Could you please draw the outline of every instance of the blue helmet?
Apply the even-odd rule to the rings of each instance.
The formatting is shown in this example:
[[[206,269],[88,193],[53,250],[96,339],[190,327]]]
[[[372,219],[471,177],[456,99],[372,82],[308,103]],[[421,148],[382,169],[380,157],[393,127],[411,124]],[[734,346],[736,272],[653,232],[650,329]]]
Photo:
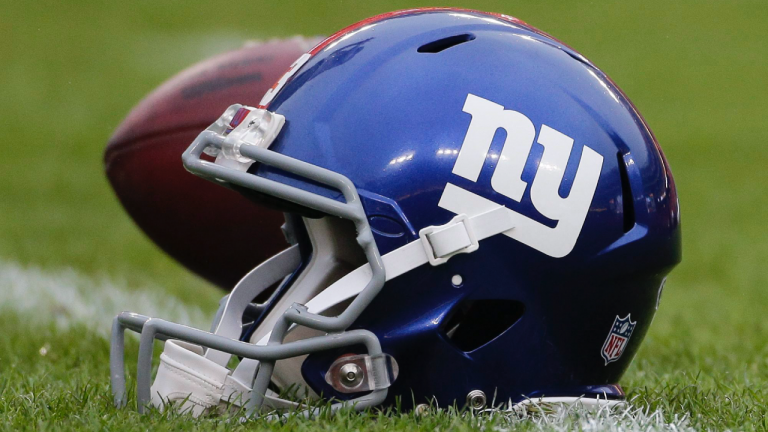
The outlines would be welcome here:
[[[221,305],[210,333],[125,313],[116,319],[113,343],[113,383],[118,404],[124,399],[121,352],[124,327],[142,332],[142,351],[150,357],[139,362],[139,401],[181,401],[198,413],[237,398],[250,408],[293,406],[276,393],[299,384],[310,397],[322,396],[361,407],[379,404],[466,403],[475,408],[492,402],[619,400],[625,396],[618,382],[634,356],[653,319],[667,274],[682,259],[678,201],[672,175],[655,137],[630,101],[604,73],[568,46],[515,18],[475,11],[439,8],[401,11],[373,17],[338,32],[300,58],[255,108],[235,105],[197,139],[183,157],[188,170],[242,192],[256,202],[284,210],[290,248],[248,274]],[[168,340],[154,386],[150,389],[151,341],[157,336]],[[243,358],[234,370],[226,368],[233,354]]]

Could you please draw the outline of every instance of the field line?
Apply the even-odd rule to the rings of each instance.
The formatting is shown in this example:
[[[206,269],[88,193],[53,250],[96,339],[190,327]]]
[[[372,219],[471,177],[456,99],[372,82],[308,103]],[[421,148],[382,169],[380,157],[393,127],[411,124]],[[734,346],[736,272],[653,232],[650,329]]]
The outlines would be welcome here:
[[[125,310],[135,311],[147,315],[160,317],[177,322],[207,329],[211,318],[198,307],[186,304],[167,294],[162,287],[145,286],[137,289],[129,288],[124,282],[113,280],[105,276],[95,277],[81,273],[71,268],[55,269],[45,269],[35,266],[26,266],[6,261],[0,261],[0,310],[11,310],[23,314],[34,314],[35,321],[53,321],[59,328],[67,328],[75,324],[84,325],[103,335],[107,335],[111,327],[111,321],[118,312]]]

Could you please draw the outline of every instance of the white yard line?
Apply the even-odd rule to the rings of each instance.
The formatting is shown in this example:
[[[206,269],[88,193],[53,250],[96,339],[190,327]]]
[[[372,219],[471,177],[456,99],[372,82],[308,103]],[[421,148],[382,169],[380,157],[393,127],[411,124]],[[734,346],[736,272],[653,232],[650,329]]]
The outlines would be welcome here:
[[[209,327],[211,318],[199,308],[185,304],[168,294],[160,287],[146,287],[138,289],[130,289],[122,282],[111,280],[106,277],[93,277],[69,268],[54,270],[44,269],[34,266],[24,266],[10,262],[0,261],[0,310],[8,309],[22,313],[32,313],[36,322],[48,320],[63,328],[76,324],[84,325],[103,335],[107,335],[111,328],[111,321],[118,312],[125,310],[135,311],[146,315],[159,317],[205,329]]]

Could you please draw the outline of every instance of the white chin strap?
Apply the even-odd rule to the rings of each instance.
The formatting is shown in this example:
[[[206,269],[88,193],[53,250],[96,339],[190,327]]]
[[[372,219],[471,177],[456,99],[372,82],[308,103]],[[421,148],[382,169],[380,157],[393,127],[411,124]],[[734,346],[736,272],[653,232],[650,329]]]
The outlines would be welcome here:
[[[213,410],[217,410],[226,402],[242,405],[250,398],[251,387],[259,362],[252,359],[243,359],[233,372],[226,368],[230,355],[209,349],[204,355],[202,347],[177,341],[167,341],[152,389],[152,404],[161,408],[166,403],[182,404],[181,409],[190,411],[195,416]],[[458,215],[445,225],[424,228],[419,233],[419,239],[382,256],[387,281],[423,265],[428,264],[435,266],[442,264],[456,254],[473,252],[478,249],[480,240],[512,230],[513,221],[505,207],[500,206],[492,210],[470,217],[465,214]],[[271,284],[248,282],[249,277],[254,277],[261,273],[269,275],[269,281],[276,278],[274,271],[261,270],[280,256],[285,263],[298,258],[298,248],[294,246],[257,267],[237,285],[230,295],[219,322],[214,324],[214,332],[236,339],[240,336],[242,313],[249,302],[260,292]],[[358,295],[372,278],[372,271],[369,265],[365,264],[338,280],[306,303],[309,313],[320,314]],[[273,394],[267,394],[265,400],[265,408],[276,408],[296,407],[295,403],[279,399]],[[256,341],[256,345],[266,345],[271,332]]]

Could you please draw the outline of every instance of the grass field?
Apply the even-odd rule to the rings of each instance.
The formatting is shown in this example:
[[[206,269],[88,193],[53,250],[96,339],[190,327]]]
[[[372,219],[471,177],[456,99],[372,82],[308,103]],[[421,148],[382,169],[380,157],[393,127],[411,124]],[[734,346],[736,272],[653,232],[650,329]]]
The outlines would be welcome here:
[[[444,1],[440,4],[489,10],[514,15],[566,41],[606,71],[633,100],[658,136],[673,169],[681,201],[684,244],[684,261],[670,277],[661,306],[647,340],[622,382],[633,401],[633,412],[608,417],[575,415],[533,421],[500,414],[478,418],[449,412],[423,417],[396,413],[346,414],[309,421],[294,419],[283,424],[260,421],[245,424],[154,414],[143,418],[132,410],[116,410],[110,406],[107,359],[109,319],[119,310],[132,308],[205,326],[221,293],[182,269],[152,245],[122,211],[103,176],[102,150],[111,132],[139,99],[176,71],[213,54],[240,46],[246,39],[325,34],[375,13],[426,4],[401,1],[385,2],[343,1],[218,2],[133,0],[129,2],[15,2],[0,0],[0,267],[0,429],[155,430],[253,428],[346,430],[595,429],[655,430],[660,429],[766,430],[768,397],[768,234],[764,228],[768,213],[768,2],[758,1],[683,0],[565,2],[547,1]],[[129,359],[135,358],[137,343],[131,340]]]

